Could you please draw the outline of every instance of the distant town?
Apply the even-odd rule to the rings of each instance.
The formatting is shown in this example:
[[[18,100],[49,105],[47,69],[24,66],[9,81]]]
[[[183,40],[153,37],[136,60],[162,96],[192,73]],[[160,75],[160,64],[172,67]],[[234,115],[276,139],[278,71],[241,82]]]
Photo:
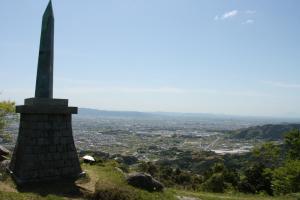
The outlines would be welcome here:
[[[254,118],[227,116],[199,115],[170,114],[160,113],[161,114],[130,112],[125,112],[101,111],[90,109],[80,109],[79,115],[73,118],[73,132],[76,146],[79,153],[89,151],[106,153],[110,155],[116,155],[133,156],[142,161],[155,161],[162,158],[163,152],[171,149],[174,151],[212,151],[218,154],[239,154],[249,152],[254,146],[265,142],[265,140],[255,138],[244,140],[238,138],[230,137],[230,132],[255,126],[275,123],[294,122],[293,119],[284,119]],[[18,128],[17,120],[13,120],[14,122],[7,128],[7,132],[12,133],[13,138],[12,143],[5,144],[12,149],[17,136]]]

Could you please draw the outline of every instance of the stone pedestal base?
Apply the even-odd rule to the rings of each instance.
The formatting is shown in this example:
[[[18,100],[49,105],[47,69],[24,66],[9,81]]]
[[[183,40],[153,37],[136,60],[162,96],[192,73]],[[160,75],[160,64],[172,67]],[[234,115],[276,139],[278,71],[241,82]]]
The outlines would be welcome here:
[[[77,113],[77,108],[60,104],[56,105],[54,99],[51,104],[47,103],[43,104],[32,104],[25,101],[28,105],[21,106],[17,106],[16,111],[21,114],[20,121],[19,134],[9,169],[18,184],[22,184],[30,182],[36,182],[56,180],[60,179],[67,180],[73,180],[79,177],[82,172],[73,139],[71,119],[71,115]]]

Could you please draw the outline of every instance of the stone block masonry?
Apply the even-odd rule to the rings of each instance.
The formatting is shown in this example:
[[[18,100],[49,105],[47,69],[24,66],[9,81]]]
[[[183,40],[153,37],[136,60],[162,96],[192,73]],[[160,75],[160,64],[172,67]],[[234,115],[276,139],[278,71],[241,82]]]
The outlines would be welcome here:
[[[77,108],[64,106],[51,106],[50,112],[48,108],[45,113],[42,113],[42,107],[50,107],[47,105],[25,105],[23,106],[18,106],[16,111],[21,113],[20,120],[19,134],[9,170],[18,184],[21,184],[29,182],[38,182],[62,179],[67,180],[73,180],[79,177],[82,172],[81,169],[73,138],[72,129],[72,113],[77,112]],[[37,110],[40,112],[35,112]]]

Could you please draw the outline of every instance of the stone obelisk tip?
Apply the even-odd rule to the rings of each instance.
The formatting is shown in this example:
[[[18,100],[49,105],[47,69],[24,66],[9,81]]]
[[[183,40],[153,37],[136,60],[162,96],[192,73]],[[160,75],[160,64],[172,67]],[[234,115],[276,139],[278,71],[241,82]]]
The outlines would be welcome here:
[[[39,57],[38,62],[38,66],[36,82],[35,97],[38,98],[53,98],[53,67],[54,45],[54,18],[51,0],[50,0],[46,9],[43,16],[41,35],[40,42]]]
[[[44,16],[42,17],[45,17],[45,14],[51,14],[49,15],[53,16],[53,10],[52,5],[52,1],[50,0],[44,13]]]

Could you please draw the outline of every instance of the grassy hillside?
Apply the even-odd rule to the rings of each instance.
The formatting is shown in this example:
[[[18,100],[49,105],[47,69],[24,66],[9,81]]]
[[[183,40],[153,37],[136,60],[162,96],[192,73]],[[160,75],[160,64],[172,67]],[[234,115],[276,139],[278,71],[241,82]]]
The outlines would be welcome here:
[[[0,199],[7,200],[64,200],[68,199],[77,200],[92,199],[96,194],[104,200],[125,200],[129,199],[140,200],[176,200],[179,196],[184,197],[189,197],[193,200],[199,199],[204,200],[255,200],[277,200],[281,199],[290,200],[296,200],[296,197],[282,197],[274,198],[265,196],[234,194],[223,194],[195,192],[191,192],[174,189],[167,189],[163,192],[149,192],[132,187],[126,183],[123,173],[117,168],[118,164],[112,161],[99,165],[93,165],[83,164],[82,167],[87,173],[87,177],[77,181],[75,185],[71,186],[59,184],[51,185],[37,185],[33,187],[29,187],[24,189],[17,189],[9,177],[4,181],[0,182]]]
[[[284,138],[284,134],[294,129],[300,129],[300,124],[278,124],[274,125],[270,124],[269,125],[257,126],[255,126],[247,128],[234,131],[229,133],[229,137],[237,139],[257,139],[276,140],[281,140]]]
[[[294,195],[282,197],[274,197],[255,195],[236,194],[226,194],[208,193],[201,193],[203,192],[198,193],[182,191],[176,191],[177,195],[178,195],[200,198],[198,199],[205,200],[299,200],[300,198],[300,196]]]
[[[63,199],[65,198],[51,195],[49,195],[45,197],[39,196],[41,195],[30,194],[26,194],[11,192],[4,192],[0,191],[0,199],[3,200],[65,200]]]

